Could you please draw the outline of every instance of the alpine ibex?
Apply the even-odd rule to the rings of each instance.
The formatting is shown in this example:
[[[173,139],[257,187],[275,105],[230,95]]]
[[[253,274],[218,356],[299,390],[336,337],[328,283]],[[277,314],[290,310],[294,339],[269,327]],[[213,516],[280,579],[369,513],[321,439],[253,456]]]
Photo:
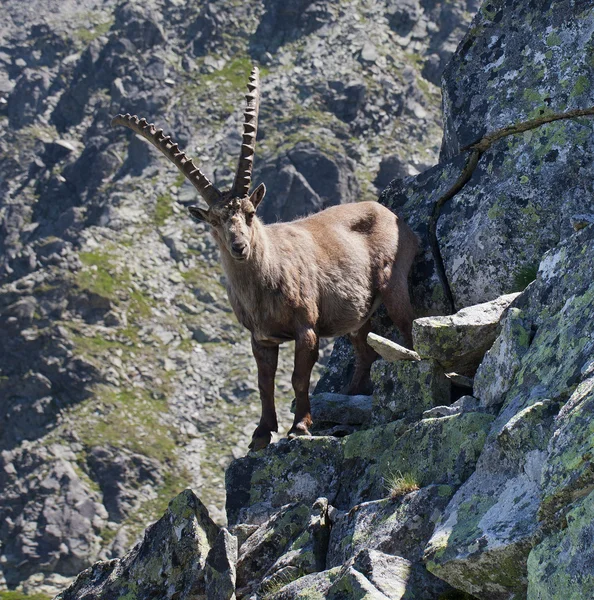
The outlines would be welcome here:
[[[263,182],[250,194],[260,95],[258,69],[254,68],[250,76],[240,156],[233,186],[229,191],[219,191],[169,137],[147,121],[128,114],[115,116],[111,125],[125,125],[151,142],[184,173],[206,202],[209,208],[189,207],[191,217],[210,224],[211,232],[218,245],[227,281],[228,298],[238,319],[251,333],[252,349],[257,363],[262,412],[260,422],[253,435],[250,447],[255,450],[265,447],[278,427],[274,399],[274,382],[280,343],[295,340],[295,356],[292,380],[296,399],[295,418],[288,437],[308,435],[311,423],[309,395],[310,374],[318,356],[319,338],[349,334],[355,349],[356,360],[353,378],[346,392],[352,394],[360,393],[368,385],[370,368],[377,355],[366,343],[371,316],[382,301],[407,344],[411,346],[412,309],[409,298],[407,277],[417,250],[417,238],[410,228],[389,210],[374,201],[329,207],[319,213],[289,223],[263,224],[255,214],[266,190]]]

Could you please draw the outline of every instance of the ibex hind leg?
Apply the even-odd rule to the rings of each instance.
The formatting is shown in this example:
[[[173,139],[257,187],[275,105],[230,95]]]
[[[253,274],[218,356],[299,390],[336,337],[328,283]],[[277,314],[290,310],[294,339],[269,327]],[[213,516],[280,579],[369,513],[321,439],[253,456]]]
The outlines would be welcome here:
[[[342,389],[342,393],[349,395],[368,394],[372,392],[372,383],[370,377],[370,369],[372,364],[379,355],[366,343],[367,336],[371,329],[371,319],[368,319],[359,330],[349,335],[350,340],[353,345],[355,353],[355,366],[353,376],[350,383]]]
[[[409,348],[413,347],[412,332],[412,323],[414,319],[414,314],[410,299],[408,288],[408,269],[405,273],[395,268],[388,283],[384,288],[380,290],[381,297],[390,318],[401,334],[405,345]]]

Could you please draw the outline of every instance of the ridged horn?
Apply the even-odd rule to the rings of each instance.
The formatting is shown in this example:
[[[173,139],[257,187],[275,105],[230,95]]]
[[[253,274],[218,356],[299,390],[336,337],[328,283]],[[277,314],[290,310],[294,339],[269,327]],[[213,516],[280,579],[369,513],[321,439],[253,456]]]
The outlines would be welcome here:
[[[252,172],[257,132],[260,95],[259,68],[254,67],[249,78],[248,89],[248,93],[246,96],[246,109],[244,115],[244,123],[241,150],[236,174],[232,190],[233,197],[242,197],[247,195],[251,184]]]
[[[122,125],[129,128],[146,139],[165,155],[187,178],[194,186],[209,206],[220,200],[221,193],[208,179],[185,153],[179,149],[179,145],[172,141],[170,136],[165,136],[162,129],[157,129],[154,124],[148,122],[143,118],[139,119],[136,115],[120,114],[113,118],[111,122],[112,127]]]

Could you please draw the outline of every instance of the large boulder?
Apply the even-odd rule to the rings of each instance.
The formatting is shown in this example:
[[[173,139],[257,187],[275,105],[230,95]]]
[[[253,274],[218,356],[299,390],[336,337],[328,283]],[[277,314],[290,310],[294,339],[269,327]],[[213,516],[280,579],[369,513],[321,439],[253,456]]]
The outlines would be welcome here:
[[[282,509],[253,533],[241,547],[237,568],[238,572],[237,585],[241,591],[240,595],[246,595],[247,590],[257,590],[257,593],[265,596],[269,591],[308,574],[323,571],[326,565],[326,557],[330,527],[328,512],[328,501],[324,498],[320,498],[310,507],[297,503]]]
[[[469,375],[473,375],[487,350],[491,347],[497,336],[499,323],[503,314],[518,294],[508,294],[492,301],[464,308],[453,315],[420,318],[413,322],[413,345],[418,354],[423,358],[434,359],[448,371]]]
[[[364,549],[342,567],[337,567],[318,573],[304,576],[266,597],[272,600],[308,600],[312,598],[324,598],[330,600],[412,600],[419,598],[427,600],[439,600],[449,589],[445,583],[428,575],[424,569],[401,557],[389,555],[378,551]]]
[[[573,504],[565,516],[567,526],[547,537],[532,549],[528,558],[528,600],[551,600],[562,597],[569,598],[588,598],[594,596],[594,573],[592,567],[594,556],[592,541],[594,534],[594,492]]]
[[[405,494],[360,504],[334,518],[329,543],[327,562],[327,568],[343,565],[362,550],[376,550],[418,563],[422,557],[424,547],[432,533],[438,518],[455,491],[454,487],[446,485],[431,485]]]
[[[354,172],[355,166],[352,160],[340,155],[330,155],[310,142],[299,142],[284,154],[265,162],[256,172],[254,178],[266,182],[267,193],[258,213],[266,222],[288,221],[319,211],[332,205],[357,201],[359,193],[359,186]]]
[[[372,422],[376,425],[400,419],[411,421],[419,419],[425,411],[437,405],[449,405],[451,400],[451,385],[442,368],[434,360],[388,362],[384,360],[378,360],[372,365],[371,376],[374,385]]]
[[[350,396],[332,393],[323,393],[310,396],[311,412],[313,423],[310,431],[315,432],[331,429],[335,435],[337,431],[350,432],[351,429],[368,426],[371,420],[372,406],[372,396],[360,395]]]
[[[334,503],[338,508],[347,509],[361,502],[383,498],[391,494],[392,481],[400,476],[410,476],[420,487],[430,483],[459,485],[471,475],[493,419],[491,415],[475,412],[470,412],[443,418],[423,420],[412,424],[402,420],[351,434],[344,441],[344,456],[340,478],[340,486]]]

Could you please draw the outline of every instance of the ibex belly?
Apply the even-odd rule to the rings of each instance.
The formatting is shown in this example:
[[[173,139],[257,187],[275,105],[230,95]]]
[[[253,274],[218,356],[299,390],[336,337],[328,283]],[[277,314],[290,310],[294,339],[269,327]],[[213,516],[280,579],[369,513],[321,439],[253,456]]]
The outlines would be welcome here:
[[[326,298],[322,303],[318,328],[320,337],[333,337],[345,335],[359,330],[377,309],[382,301],[379,297],[362,290],[361,293],[343,297],[338,296]]]

